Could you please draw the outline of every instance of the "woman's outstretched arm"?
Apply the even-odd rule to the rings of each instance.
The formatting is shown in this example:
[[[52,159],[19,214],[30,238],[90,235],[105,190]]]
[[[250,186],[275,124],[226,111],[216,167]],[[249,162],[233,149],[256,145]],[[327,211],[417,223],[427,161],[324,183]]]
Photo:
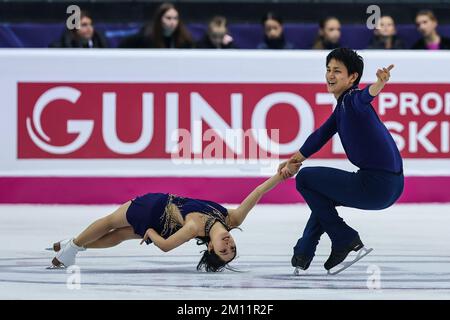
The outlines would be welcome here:
[[[147,230],[145,235],[140,244],[142,245],[148,238],[159,248],[164,252],[170,251],[171,250],[196,237],[197,233],[197,229],[194,223],[186,223],[182,228],[177,231],[172,235],[166,239],[165,239],[154,230],[155,229],[150,228]]]
[[[250,211],[259,201],[263,195],[272,189],[286,178],[278,173],[273,176],[258,186],[248,195],[237,209],[228,209],[228,214],[229,224],[233,227],[240,226],[247,216]],[[298,170],[301,164],[300,163],[296,165],[295,172],[291,173],[290,177],[292,177]]]

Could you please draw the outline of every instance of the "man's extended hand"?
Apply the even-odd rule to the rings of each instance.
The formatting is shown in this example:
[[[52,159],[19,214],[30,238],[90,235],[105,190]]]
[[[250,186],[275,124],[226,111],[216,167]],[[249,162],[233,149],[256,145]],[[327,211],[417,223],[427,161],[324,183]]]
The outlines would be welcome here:
[[[377,81],[371,85],[370,84],[369,90],[369,94],[373,97],[377,96],[381,91],[384,87],[390,77],[390,71],[395,67],[392,63],[388,68],[386,68],[378,69],[376,74],[377,78]]]
[[[277,171],[284,179],[291,177],[297,173],[302,163],[306,158],[298,151],[293,155],[291,157],[288,161],[285,161],[280,164]]]
[[[384,84],[389,80],[390,76],[390,69],[391,71],[394,67],[394,65],[392,63],[388,68],[384,68],[380,69],[377,70],[376,75],[378,79],[378,81],[382,82]]]
[[[299,170],[302,164],[299,162],[296,163],[288,161],[285,166],[281,171],[281,174],[284,179],[286,179],[294,176]]]

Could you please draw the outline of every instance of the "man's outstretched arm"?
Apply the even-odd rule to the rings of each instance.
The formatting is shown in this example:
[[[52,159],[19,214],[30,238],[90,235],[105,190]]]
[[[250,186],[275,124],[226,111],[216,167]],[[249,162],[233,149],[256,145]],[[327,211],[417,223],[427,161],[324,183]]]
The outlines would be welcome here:
[[[392,70],[394,66],[392,63],[388,68],[378,69],[376,74],[377,78],[377,80],[374,84],[370,85],[369,90],[370,95],[374,97],[379,94],[386,84],[390,77],[390,70]]]

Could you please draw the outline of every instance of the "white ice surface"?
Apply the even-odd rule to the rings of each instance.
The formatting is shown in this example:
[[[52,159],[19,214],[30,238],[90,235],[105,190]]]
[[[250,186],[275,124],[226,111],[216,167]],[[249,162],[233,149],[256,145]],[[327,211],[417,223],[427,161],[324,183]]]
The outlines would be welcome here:
[[[366,246],[375,248],[371,254],[338,276],[327,276],[323,267],[330,250],[330,242],[326,234],[322,237],[316,256],[307,274],[302,276],[294,276],[290,261],[293,247],[301,233],[309,215],[308,207],[300,205],[257,205],[243,225],[243,232],[238,230],[232,231],[237,242],[238,258],[231,265],[242,272],[227,271],[213,275],[194,270],[202,249],[192,241],[168,253],[161,252],[154,246],[139,246],[139,240],[128,241],[115,248],[100,250],[90,250],[80,253],[77,262],[81,270],[81,290],[69,290],[66,283],[70,275],[64,270],[46,270],[54,254],[43,249],[55,241],[75,235],[95,219],[112,212],[117,206],[0,205],[0,299],[218,299],[222,300],[253,299],[275,300],[280,299],[450,299],[450,205],[396,205],[383,211],[363,211],[341,207],[337,209],[347,223],[357,230]],[[376,269],[380,270],[380,290],[368,289],[367,282],[375,276],[367,272]]]

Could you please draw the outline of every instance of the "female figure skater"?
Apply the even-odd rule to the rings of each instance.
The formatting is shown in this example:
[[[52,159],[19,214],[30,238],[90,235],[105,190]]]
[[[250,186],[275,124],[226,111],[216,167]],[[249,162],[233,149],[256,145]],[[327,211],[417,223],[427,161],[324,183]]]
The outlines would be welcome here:
[[[113,247],[126,240],[135,239],[142,239],[141,243],[153,243],[164,252],[171,250],[194,238],[198,239],[197,244],[206,244],[207,248],[204,252],[197,266],[197,270],[219,271],[225,268],[236,256],[236,244],[229,231],[241,225],[249,212],[257,203],[264,194],[269,191],[285,179],[291,177],[298,171],[300,164],[295,163],[288,166],[286,170],[290,170],[284,176],[276,174],[254,189],[245,199],[237,209],[227,209],[212,201],[180,197],[171,194],[155,193],[149,193],[129,201],[122,205],[113,213],[96,221],[75,238],[55,243],[52,249],[58,253],[53,260],[51,268],[62,268],[74,265],[77,253],[88,249]]]

